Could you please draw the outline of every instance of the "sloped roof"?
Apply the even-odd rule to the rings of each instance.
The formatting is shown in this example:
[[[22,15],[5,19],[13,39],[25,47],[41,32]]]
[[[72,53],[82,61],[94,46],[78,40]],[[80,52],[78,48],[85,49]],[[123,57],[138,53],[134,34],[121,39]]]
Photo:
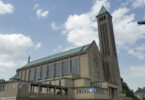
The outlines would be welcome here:
[[[137,93],[145,93],[145,86],[142,90],[142,88],[138,88],[138,90],[134,92]]]
[[[14,75],[14,76],[9,79],[12,79],[19,80],[20,78],[16,75]]]
[[[31,62],[26,64],[26,65],[23,66],[26,67],[36,64],[43,63],[43,62],[55,59],[57,59],[57,58],[69,55],[81,52],[82,51],[84,51],[88,49],[90,45],[89,43],[88,45],[86,45],[79,47],[66,51],[62,52],[57,54],[51,55],[47,57],[42,58],[37,60],[31,61]]]
[[[97,16],[99,16],[103,14],[108,13],[108,12],[104,6],[102,6]]]

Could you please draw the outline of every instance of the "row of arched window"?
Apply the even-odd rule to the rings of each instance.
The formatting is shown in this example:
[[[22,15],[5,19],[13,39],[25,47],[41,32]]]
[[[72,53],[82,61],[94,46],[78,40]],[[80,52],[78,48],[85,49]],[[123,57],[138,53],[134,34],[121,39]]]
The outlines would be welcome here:
[[[52,64],[39,66],[35,68],[31,68],[29,74],[29,81],[38,80],[48,79],[57,77],[64,76],[71,74],[75,74],[77,75],[79,70],[78,65],[78,59],[76,58],[77,59],[73,59],[61,62],[55,63]]]

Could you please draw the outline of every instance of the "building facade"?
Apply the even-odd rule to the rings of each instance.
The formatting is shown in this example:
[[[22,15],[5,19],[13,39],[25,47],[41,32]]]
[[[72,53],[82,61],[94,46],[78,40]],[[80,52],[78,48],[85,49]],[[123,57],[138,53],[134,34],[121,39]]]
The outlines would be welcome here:
[[[137,92],[136,90],[135,93],[136,97],[137,97],[141,100],[145,100],[145,87],[143,88],[138,88]]]
[[[42,99],[44,99],[53,98],[57,99],[70,100],[68,99],[76,100],[83,99],[88,100],[92,99],[93,100],[106,100],[104,99],[113,100],[130,100],[130,98],[127,98],[122,92],[122,86],[120,78],[120,73],[118,63],[117,53],[116,48],[114,34],[113,29],[112,18],[108,11],[106,10],[104,6],[103,5],[97,17],[99,38],[100,47],[100,51],[98,48],[94,40],[91,44],[89,44],[73,49],[57,54],[53,55],[40,59],[30,62],[29,62],[21,68],[17,69],[17,76],[21,79],[17,82],[13,81],[5,84],[14,84],[14,83],[18,84],[17,87],[17,93],[16,99],[22,98],[20,99],[22,100],[26,100],[23,98],[31,99],[35,97],[35,99],[41,98],[42,97],[46,97]],[[5,97],[1,94],[6,91],[1,91],[0,93],[0,97],[4,97],[1,100]],[[60,98],[58,97],[56,96],[60,96]]]

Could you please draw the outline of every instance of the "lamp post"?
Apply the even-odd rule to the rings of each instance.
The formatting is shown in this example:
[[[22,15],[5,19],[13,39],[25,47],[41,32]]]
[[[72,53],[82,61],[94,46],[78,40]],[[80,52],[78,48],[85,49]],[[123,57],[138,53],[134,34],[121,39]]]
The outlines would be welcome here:
[[[140,21],[136,23],[140,24],[138,25],[145,25],[145,21]]]

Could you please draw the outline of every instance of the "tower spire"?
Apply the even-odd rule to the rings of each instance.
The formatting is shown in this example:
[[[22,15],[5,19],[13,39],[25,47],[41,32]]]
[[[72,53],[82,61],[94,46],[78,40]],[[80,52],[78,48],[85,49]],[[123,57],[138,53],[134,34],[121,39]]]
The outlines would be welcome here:
[[[106,9],[104,5],[102,5],[102,6],[97,16],[97,17],[102,15],[106,13],[107,13],[111,16],[107,10]]]
[[[117,84],[119,84],[119,90],[122,91],[121,85],[120,74],[118,62],[116,47],[115,42],[113,27],[112,21],[112,17],[109,12],[108,12],[104,6],[102,6],[97,16],[98,28],[99,39],[100,47],[100,52],[103,58],[103,64],[104,70],[106,74],[105,75],[105,80],[112,83]]]

